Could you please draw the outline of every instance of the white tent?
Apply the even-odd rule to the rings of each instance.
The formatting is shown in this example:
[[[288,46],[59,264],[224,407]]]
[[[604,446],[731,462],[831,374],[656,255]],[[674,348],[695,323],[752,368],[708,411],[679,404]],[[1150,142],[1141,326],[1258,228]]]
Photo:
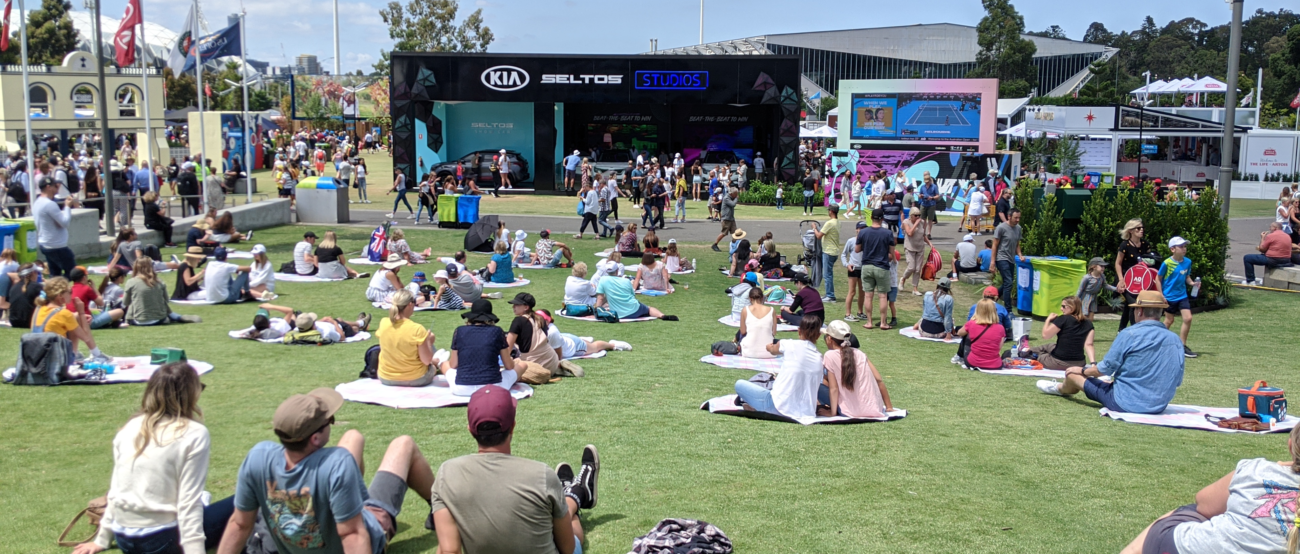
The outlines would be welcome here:
[[[1038,130],[1027,130],[1025,122],[1022,122],[1004,131],[999,132],[999,134],[1016,138],[1024,138],[1028,135],[1031,138],[1038,138],[1042,136],[1043,132]],[[1058,138],[1060,134],[1048,132],[1048,138]]]
[[[1130,92],[1130,94],[1151,94],[1156,93],[1169,83],[1163,80],[1158,80],[1160,81],[1153,82],[1138,88]]]
[[[1187,85],[1180,87],[1179,91],[1185,93],[1226,93],[1228,89],[1227,84],[1212,77],[1206,76]]]
[[[838,136],[836,129],[831,127],[828,125],[824,125],[815,129],[811,130],[801,128],[800,133],[800,138],[834,138]]]

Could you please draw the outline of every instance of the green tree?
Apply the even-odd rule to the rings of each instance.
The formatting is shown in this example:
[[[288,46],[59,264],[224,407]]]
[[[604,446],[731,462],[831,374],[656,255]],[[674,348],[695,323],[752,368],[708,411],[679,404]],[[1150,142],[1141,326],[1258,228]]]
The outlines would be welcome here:
[[[166,110],[177,110],[196,105],[196,99],[194,74],[184,73],[178,76],[172,73],[171,68],[164,68],[163,72],[166,103]]]
[[[485,52],[488,46],[494,39],[494,35],[484,23],[481,8],[476,10],[457,25],[456,20],[459,6],[457,0],[410,0],[405,7],[399,2],[394,0],[378,13],[389,28],[390,37],[396,41],[393,51],[436,52]],[[373,65],[377,74],[388,75],[390,66],[390,52],[381,51],[381,60]]]
[[[28,20],[28,60],[31,65],[59,65],[67,54],[77,49],[79,36],[68,15],[72,4],[61,0],[42,0],[41,8],[30,12]],[[21,54],[20,33],[17,20],[11,26],[11,47],[0,55],[0,63],[9,64],[21,64]]]
[[[1068,40],[1068,37],[1063,29],[1058,25],[1052,25],[1043,31],[1034,31],[1025,34],[1042,37],[1057,39]]]
[[[1082,40],[1084,42],[1094,44],[1109,45],[1115,40],[1115,34],[1111,32],[1101,22],[1093,22],[1087,29],[1084,34]]]
[[[1060,173],[1067,176],[1071,175],[1073,171],[1080,168],[1081,160],[1081,149],[1076,137],[1066,134],[1057,143],[1053,154],[1055,161],[1059,168]]]
[[[981,49],[976,58],[976,66],[967,76],[973,78],[999,78],[999,97],[1010,98],[1028,96],[1037,83],[1037,69],[1032,60],[1037,48],[1033,42],[1020,36],[1025,30],[1023,18],[1008,0],[981,0],[987,14],[977,26],[978,42]]]

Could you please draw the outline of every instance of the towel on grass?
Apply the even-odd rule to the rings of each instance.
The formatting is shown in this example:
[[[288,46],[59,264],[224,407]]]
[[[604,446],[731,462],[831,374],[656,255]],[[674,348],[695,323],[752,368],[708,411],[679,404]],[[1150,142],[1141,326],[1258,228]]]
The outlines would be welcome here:
[[[443,311],[442,309],[432,305],[426,306],[417,306],[414,311]],[[371,302],[373,307],[387,310],[391,308],[391,304],[384,302]],[[469,309],[470,306],[466,305],[462,310]],[[459,310],[445,310],[448,311],[461,311]]]
[[[958,344],[962,341],[960,337],[956,337],[946,340],[921,336],[918,331],[912,328],[912,326],[906,326],[899,329],[899,333],[904,336],[910,338],[927,341],[940,342],[950,344]]]
[[[653,297],[666,296],[670,292],[664,291],[642,289],[635,290],[635,294]]]
[[[82,384],[91,385],[147,382],[154,372],[161,366],[150,364],[150,355],[122,357],[113,357],[111,361],[119,366],[114,373],[105,375],[103,380],[87,380],[65,381],[61,384]],[[212,365],[208,363],[194,360],[187,361],[200,376],[214,370]],[[7,379],[16,372],[16,368],[10,368],[3,373]],[[122,365],[130,363],[133,367],[122,367]]]
[[[227,259],[254,259],[254,255],[250,252],[232,250],[227,248]],[[206,257],[210,259],[214,259],[214,256],[210,255]]]
[[[764,277],[763,280],[764,283],[781,282],[789,282],[793,280],[789,278],[774,278]],[[719,271],[722,275],[735,278],[729,274],[727,270],[723,269]]]
[[[531,281],[527,279],[519,279],[511,283],[497,283],[486,281],[483,284],[483,288],[511,288],[527,286]]]
[[[219,303],[208,300],[185,300],[169,299],[171,303],[186,305],[214,305]],[[265,299],[252,299],[246,298],[238,300],[236,303],[248,302],[253,300],[264,301],[273,300],[279,296],[274,294],[271,298]]]
[[[86,266],[86,272],[91,275],[107,275],[109,272],[109,267],[105,265]],[[172,272],[175,270],[169,269],[155,269],[155,273],[165,273]]]
[[[1141,414],[1121,412],[1113,412],[1105,408],[1100,409],[1099,414],[1119,421],[1157,426],[1192,429],[1230,433],[1238,433],[1259,434],[1288,432],[1300,422],[1300,418],[1288,414],[1282,421],[1274,424],[1272,430],[1256,432],[1241,430],[1224,429],[1207,420],[1205,416],[1228,418],[1240,416],[1238,408],[1223,408],[1170,404],[1161,414]]]
[[[383,385],[378,379],[362,379],[337,385],[335,389],[346,401],[373,404],[401,409],[428,408],[436,408],[468,405],[469,397],[461,397],[453,395],[444,375],[438,375],[432,384],[422,387],[395,387]],[[516,383],[511,389],[511,394],[516,400],[533,396],[533,388],[526,384]]]
[[[719,322],[730,327],[739,328],[740,326],[739,320],[734,318],[729,314],[718,319]],[[784,323],[779,323],[776,330],[778,332],[797,332],[799,328],[797,326]]]
[[[304,275],[281,273],[277,272],[274,275],[276,281],[293,282],[336,282],[346,280],[344,279],[330,279],[324,278],[314,275]]]
[[[513,267],[516,269],[539,270],[556,269],[570,269],[570,268],[550,267],[545,265],[537,264],[530,264],[518,265],[518,264]]]
[[[772,306],[777,306],[788,307],[792,306],[793,302],[793,295],[786,295],[782,300],[773,302],[765,300],[765,304]]]
[[[977,371],[984,373],[998,375],[1006,375],[1032,377],[1048,379],[1065,379],[1065,370],[1042,369],[1036,370],[1031,369],[1009,368],[1005,368],[1000,370],[987,370],[981,369]]]
[[[588,316],[578,317],[565,315],[557,313],[558,316],[570,319],[592,322],[601,322],[593,316]],[[650,316],[632,319],[630,318],[624,318],[619,320],[620,323],[650,321],[654,321],[658,319]]]
[[[779,372],[783,359],[779,357],[766,359],[748,358],[736,355],[715,355],[711,354],[702,357],[700,361],[704,363],[713,365],[724,368],[737,369],[742,369],[775,373]]]
[[[763,412],[745,410],[740,406],[736,405],[736,395],[732,394],[711,399],[701,405],[701,410],[707,410],[711,413],[737,416],[749,418],[794,423],[799,423],[803,425],[820,424],[848,424],[887,421],[905,418],[907,414],[906,410],[897,409],[889,411],[885,416],[877,418],[854,418],[843,416],[803,418],[795,418]]]
[[[352,258],[347,260],[347,265],[380,265],[384,262],[376,261],[372,261],[368,258]]]
[[[371,336],[369,332],[361,331],[351,337],[347,338],[341,342],[348,343],[359,342],[369,340]],[[240,330],[232,330],[228,332],[228,336],[233,339],[246,340],[242,335],[254,329],[252,326],[248,328]],[[278,339],[257,339],[258,342],[270,344],[284,344],[282,340]]]
[[[580,356],[576,356],[565,358],[563,358],[567,360],[588,359],[596,359],[605,357],[607,355],[607,351],[603,350],[601,350],[594,352],[589,352],[586,354]]]

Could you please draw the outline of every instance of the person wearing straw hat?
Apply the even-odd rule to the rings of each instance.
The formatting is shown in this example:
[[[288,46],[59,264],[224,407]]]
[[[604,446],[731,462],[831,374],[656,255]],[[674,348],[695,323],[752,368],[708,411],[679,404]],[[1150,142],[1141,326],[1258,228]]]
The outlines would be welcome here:
[[[382,269],[372,276],[366,291],[366,298],[373,302],[389,302],[389,297],[394,293],[404,288],[398,275],[399,269],[409,263],[395,253],[390,253],[386,260],[382,265]]]
[[[1039,380],[1036,387],[1045,394],[1068,396],[1082,391],[1091,400],[1098,402],[1111,411],[1147,414],[1158,414],[1165,410],[1183,379],[1185,361],[1182,343],[1178,335],[1167,329],[1161,321],[1164,309],[1169,305],[1160,291],[1148,290],[1139,293],[1133,304],[1135,323],[1119,332],[1106,355],[1100,362],[1081,367],[1076,366],[1066,369],[1066,381]],[[1098,379],[1104,375],[1113,377],[1113,381]]]
[[[314,543],[313,551],[383,554],[397,531],[397,521],[408,488],[429,503],[435,474],[413,438],[400,435],[390,443],[368,488],[363,481],[365,436],[353,428],[342,434],[335,447],[328,447],[336,414],[345,402],[341,395],[330,388],[318,388],[307,394],[294,395],[282,402],[273,415],[272,426],[279,442],[264,441],[254,446],[240,466],[235,487],[234,510],[216,551],[222,554],[242,552],[260,512],[279,552],[303,552],[309,549],[299,546]]]

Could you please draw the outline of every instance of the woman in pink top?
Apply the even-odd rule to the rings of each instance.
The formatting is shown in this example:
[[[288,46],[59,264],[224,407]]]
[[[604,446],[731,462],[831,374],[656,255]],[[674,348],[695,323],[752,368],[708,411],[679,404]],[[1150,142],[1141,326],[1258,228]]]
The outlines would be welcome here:
[[[823,403],[835,408],[819,407],[818,416],[880,417],[893,408],[887,389],[879,373],[864,353],[850,346],[850,326],[842,320],[835,320],[828,325],[825,341],[829,351],[823,356],[823,368],[828,372],[824,381],[830,396]]]
[[[996,304],[992,299],[984,298],[977,303],[974,317],[956,333],[960,336],[969,338],[970,347],[965,360],[966,365],[972,369],[996,370],[1004,367],[999,351],[1004,340],[1006,331],[999,321]]]

